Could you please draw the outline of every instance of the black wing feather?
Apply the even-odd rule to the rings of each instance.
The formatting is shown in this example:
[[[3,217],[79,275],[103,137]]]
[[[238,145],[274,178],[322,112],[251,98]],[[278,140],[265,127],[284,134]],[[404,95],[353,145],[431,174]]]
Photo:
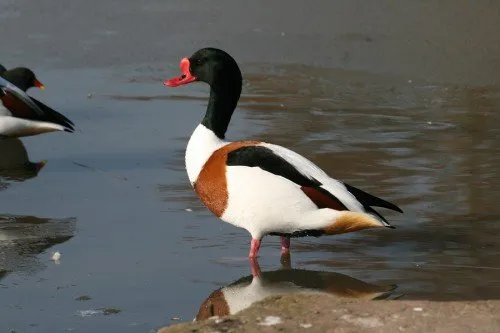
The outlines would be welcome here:
[[[403,213],[403,211],[399,207],[394,204],[372,195],[361,190],[355,187],[345,183],[343,183],[346,187],[349,192],[355,196],[357,200],[365,206],[370,206],[381,207],[396,211]]]
[[[33,102],[42,110],[44,114],[42,118],[39,120],[42,120],[58,124],[62,126],[66,127],[72,131],[74,131],[74,123],[69,119],[65,116],[56,111],[39,101],[34,98],[30,97]]]
[[[226,165],[231,166],[239,166],[258,167],[266,171],[285,178],[299,185],[304,186],[316,187],[321,186],[321,183],[315,179],[308,178],[300,172],[290,163],[283,158],[277,155],[269,148],[261,146],[247,146],[236,149],[228,154]]]
[[[312,187],[317,189],[334,199],[339,201],[333,194],[320,187],[322,183],[315,179],[306,176],[300,172],[290,163],[282,157],[277,155],[269,148],[261,146],[244,146],[229,153],[226,162],[227,166],[239,166],[258,167],[266,171],[285,178],[301,186]],[[381,207],[397,211],[402,213],[403,211],[397,206],[389,202],[374,196],[350,185],[343,183],[347,189],[363,206],[367,212],[372,213],[379,217],[388,224],[385,218],[369,206]]]

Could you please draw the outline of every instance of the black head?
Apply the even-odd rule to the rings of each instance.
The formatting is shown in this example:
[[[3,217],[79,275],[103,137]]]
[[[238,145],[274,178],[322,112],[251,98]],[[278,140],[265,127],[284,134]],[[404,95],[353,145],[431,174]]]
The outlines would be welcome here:
[[[43,89],[46,87],[36,78],[36,76],[33,71],[27,68],[23,67],[18,67],[13,69],[5,71],[1,76],[15,85],[22,90],[26,92],[29,88],[36,87]]]
[[[197,81],[205,82],[212,86],[230,83],[230,84],[241,83],[242,77],[239,67],[234,59],[227,53],[219,49],[211,48],[205,48],[196,52],[189,58],[191,74],[197,78]]]
[[[224,138],[232,115],[237,105],[241,93],[242,83],[242,77],[241,72],[235,60],[227,53],[219,49],[213,48],[203,48],[194,53],[191,57],[181,59],[180,66],[182,73],[180,76],[164,81],[165,86],[175,87],[198,81],[208,83],[211,88],[209,101],[205,115],[201,123],[206,127],[214,132],[214,134],[220,138]]]
[[[242,77],[241,72],[235,60],[229,54],[222,50],[214,48],[204,48],[195,52],[191,57],[182,59],[180,63],[181,70],[183,74],[181,76],[165,81],[164,84],[168,86],[175,87],[197,81],[208,83],[212,88],[223,87],[230,87],[241,86]]]

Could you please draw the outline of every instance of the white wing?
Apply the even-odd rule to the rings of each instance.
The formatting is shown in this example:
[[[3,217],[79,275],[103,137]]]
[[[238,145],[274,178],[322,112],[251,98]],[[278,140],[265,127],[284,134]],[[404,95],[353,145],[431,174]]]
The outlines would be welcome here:
[[[330,177],[322,170],[312,162],[304,157],[293,151],[278,145],[263,143],[261,145],[272,150],[277,155],[284,159],[294,166],[299,172],[310,179],[315,179],[323,184],[321,187],[328,191],[343,203],[349,210],[357,212],[365,212],[363,205],[347,188],[343,183]]]

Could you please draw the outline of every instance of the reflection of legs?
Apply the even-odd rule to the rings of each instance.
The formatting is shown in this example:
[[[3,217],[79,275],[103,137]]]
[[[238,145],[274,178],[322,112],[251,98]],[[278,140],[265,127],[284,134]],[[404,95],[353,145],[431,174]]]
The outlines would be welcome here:
[[[291,263],[290,252],[286,253],[282,253],[281,256],[280,261],[281,265],[281,269],[291,269]]]
[[[251,245],[249,255],[250,258],[255,258],[257,257],[261,242],[260,241],[260,240],[252,238],[251,243]]]
[[[281,251],[282,255],[289,254],[290,252],[290,237],[282,236],[281,237]]]
[[[251,272],[253,277],[260,277],[261,273],[261,270],[259,264],[257,260],[257,258],[251,258],[249,259],[251,267]]]

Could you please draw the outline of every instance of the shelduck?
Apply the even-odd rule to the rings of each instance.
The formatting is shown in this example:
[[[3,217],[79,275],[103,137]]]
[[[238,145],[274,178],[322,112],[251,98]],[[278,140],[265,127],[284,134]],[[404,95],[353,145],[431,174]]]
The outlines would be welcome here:
[[[26,92],[30,87],[37,87],[44,90],[45,86],[36,78],[34,72],[27,68],[20,67],[9,70],[0,65],[0,136],[5,137],[20,137],[31,136],[49,132],[58,131],[74,132],[74,123],[66,117],[37,100],[27,95]]]
[[[17,67],[10,70],[7,70],[4,66],[0,65],[0,75],[12,83],[25,92],[30,88],[35,87],[44,90],[45,88],[44,84],[41,83],[31,69],[24,67]]]
[[[210,97],[204,118],[190,137],[185,154],[186,169],[191,184],[205,206],[223,221],[245,229],[251,234],[249,258],[257,258],[262,238],[266,235],[281,236],[281,254],[288,254],[290,250],[290,238],[308,236],[332,235],[380,227],[393,228],[384,217],[371,207],[382,207],[403,213],[398,206],[330,177],[316,165],[304,157],[286,148],[269,143],[251,140],[230,142],[225,140],[225,134],[239,99],[242,87],[242,75],[236,61],[225,51],[214,48],[205,48],[197,51],[191,57],[180,60],[181,75],[163,82],[165,86],[175,87],[199,81],[210,85]]]

